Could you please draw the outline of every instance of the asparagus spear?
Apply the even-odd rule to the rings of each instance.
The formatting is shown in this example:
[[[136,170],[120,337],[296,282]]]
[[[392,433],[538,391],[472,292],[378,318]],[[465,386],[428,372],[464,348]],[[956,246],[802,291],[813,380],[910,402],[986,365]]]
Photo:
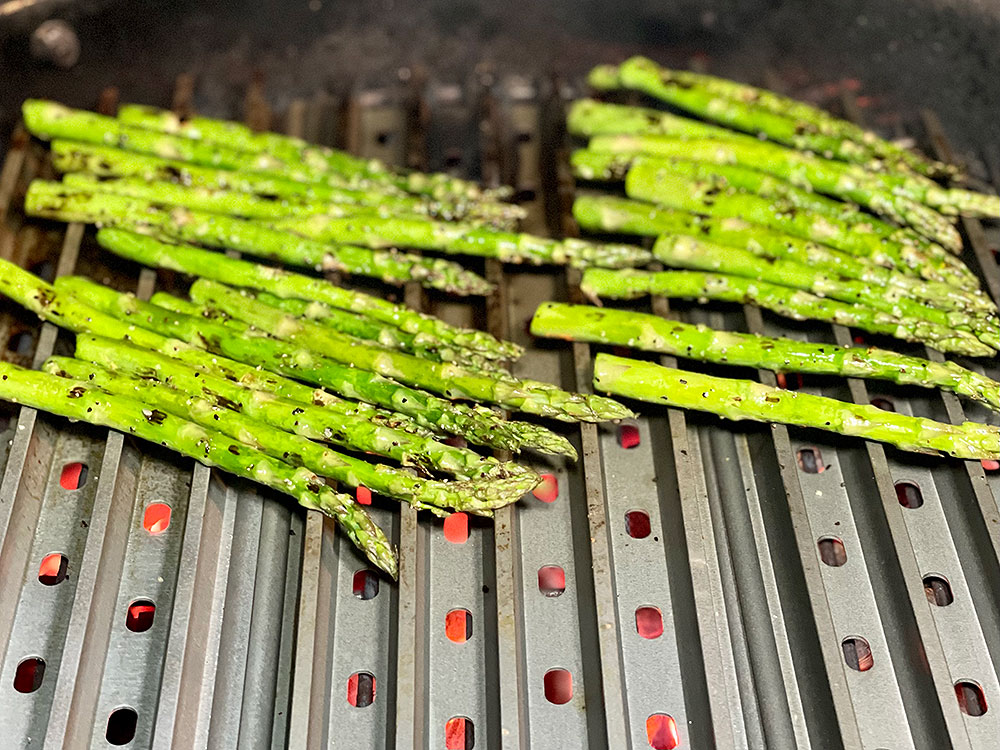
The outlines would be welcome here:
[[[252,154],[272,154],[290,164],[301,164],[322,172],[330,172],[351,178],[361,178],[376,183],[390,184],[413,193],[464,200],[482,200],[489,197],[475,184],[446,174],[428,174],[420,173],[396,174],[378,160],[365,160],[340,151],[308,143],[300,139],[271,132],[257,132],[242,124],[202,117],[182,119],[172,112],[145,106],[126,104],[119,108],[118,117],[122,122],[156,131],[173,134],[198,141],[225,144]],[[495,191],[501,196],[506,191]]]
[[[163,207],[157,202],[104,193],[78,192],[60,183],[35,180],[30,184],[25,200],[25,211],[30,215],[61,220],[111,224],[134,231],[159,234],[222,248],[228,248],[326,271],[335,270],[371,277],[398,284],[413,280],[424,285],[463,295],[488,293],[491,287],[484,279],[451,262],[388,251],[376,251],[348,245],[333,245],[310,240],[245,220],[178,207]]]
[[[933,176],[944,176],[953,172],[948,167],[928,160],[863,132],[857,137],[859,129],[845,124],[836,129],[816,126],[817,117],[802,118],[803,111],[800,107],[795,114],[788,108],[774,107],[776,95],[757,97],[756,101],[748,102],[742,97],[734,97],[731,90],[724,94],[716,86],[706,85],[706,78],[695,79],[691,73],[679,74],[684,80],[679,80],[677,72],[662,69],[650,60],[637,57],[625,62],[617,72],[623,86],[640,89],[650,95],[705,118],[753,134],[762,133],[771,139],[802,150],[812,151],[875,168],[881,166],[874,159],[884,160],[887,167],[894,170],[911,169]]]
[[[76,193],[108,193],[171,206],[182,206],[200,211],[251,219],[271,219],[299,215],[321,214],[328,211],[336,215],[352,215],[358,211],[377,211],[383,209],[346,204],[337,204],[311,199],[263,197],[250,193],[200,186],[188,186],[171,181],[151,180],[139,177],[104,177],[88,173],[70,172],[63,177],[62,184],[70,191]],[[406,210],[393,208],[391,204],[383,210]]]
[[[446,220],[465,220],[486,222],[502,228],[514,225],[524,214],[519,206],[501,203],[456,203],[409,195],[386,188],[351,188],[318,183],[305,183],[263,173],[236,171],[195,165],[185,162],[130,152],[115,148],[56,139],[51,144],[52,163],[58,171],[71,174],[89,174],[107,180],[115,177],[124,178],[120,185],[132,188],[133,181],[150,182],[171,182],[207,190],[228,190],[255,195],[273,205],[257,208],[272,215],[287,215],[293,213],[321,213],[342,205],[362,207],[381,212],[397,212],[423,215]],[[280,209],[285,213],[274,213]]]
[[[788,204],[748,194],[712,193],[687,180],[649,165],[637,164],[629,171],[626,181],[626,192],[631,197],[689,211],[723,217],[740,218],[782,232],[824,244],[855,255],[888,260],[897,268],[911,267],[930,279],[969,289],[979,288],[977,280],[959,260],[942,249],[939,255],[926,248],[918,249],[907,244],[889,241],[833,218],[801,212]]]
[[[217,430],[231,438],[282,461],[303,466],[319,475],[351,487],[364,486],[381,494],[442,515],[446,509],[482,514],[515,501],[538,484],[540,477],[525,474],[505,479],[446,481],[420,478],[407,470],[371,463],[340,453],[325,445],[298,434],[288,432],[202,397],[154,380],[135,378],[115,373],[89,362],[65,357],[53,357],[43,367],[49,373],[88,383],[112,394],[125,396],[209,429]]]
[[[41,100],[27,100],[22,107],[24,121],[30,132],[43,139],[63,139],[121,148],[129,151],[211,167],[261,173],[307,183],[318,182],[338,187],[363,187],[378,186],[406,191],[414,187],[426,188],[410,191],[434,195],[441,198],[463,200],[462,196],[449,194],[448,189],[436,190],[432,177],[417,174],[410,177],[388,174],[336,173],[301,161],[287,162],[264,151],[253,153],[236,149],[221,143],[193,139],[133,126],[116,119],[81,110],[75,110],[53,102]],[[355,159],[344,154],[345,160]]]
[[[821,298],[803,291],[734,276],[687,271],[646,272],[633,270],[588,269],[583,276],[580,289],[592,298],[631,299],[650,294],[687,299],[706,299],[753,304],[797,320],[818,320],[862,329],[873,333],[893,336],[902,340],[927,343],[930,324],[919,320],[901,320],[888,314],[834,300]],[[952,337],[934,336],[934,347],[941,351],[987,357],[995,357],[996,351],[967,332],[954,331]]]
[[[273,226],[323,242],[349,242],[372,248],[402,246],[425,250],[490,257],[509,263],[553,264],[578,266],[627,267],[649,263],[649,252],[637,246],[588,242],[577,239],[554,240],[523,233],[505,232],[491,228],[452,223],[434,222],[419,218],[395,217],[388,218],[366,214],[341,218],[328,215],[318,215],[277,219],[269,223]]]
[[[805,426],[887,443],[909,451],[933,451],[960,458],[982,460],[1000,458],[1000,428],[968,422],[956,426],[883,410],[867,404],[856,405],[821,396],[772,388],[752,381],[723,378],[669,368],[654,364],[600,353],[595,359],[594,382],[596,390],[668,406],[707,411],[732,420],[749,420]]]
[[[65,417],[115,429],[167,447],[203,463],[252,480],[295,498],[304,507],[319,511],[335,519],[354,544],[377,566],[395,578],[397,574],[397,562],[391,543],[363,509],[348,496],[333,491],[313,472],[275,459],[219,432],[163,412],[135,399],[103,392],[84,381],[69,380],[46,373],[22,369],[9,363],[0,362],[0,398]]]
[[[296,354],[296,346],[278,345],[268,340],[260,351],[271,351],[302,360],[311,351],[330,361],[372,372],[408,385],[436,392],[450,399],[463,399],[493,403],[510,410],[550,417],[569,422],[582,421],[599,422],[623,418],[628,414],[616,403],[607,399],[564,391],[553,385],[538,381],[491,377],[455,365],[432,362],[406,354],[368,345],[315,323],[287,315],[279,309],[267,306],[218,282],[200,278],[191,288],[190,295],[194,301],[209,308],[213,308],[260,331],[266,331],[283,342],[302,347]],[[89,292],[110,297],[104,288],[80,277],[63,277],[56,284],[86,299],[92,299]],[[213,322],[193,319],[195,327],[191,335],[214,341],[228,336],[229,332]],[[178,329],[187,321],[192,321],[190,316],[178,316]],[[155,314],[155,310],[142,309],[141,315]]]
[[[492,445],[498,441],[489,434],[506,429],[515,433],[526,423],[504,423],[492,409],[464,406],[405,385],[380,375],[283,341],[252,334],[247,326],[240,335],[218,321],[176,313],[136,299],[134,295],[118,293],[81,277],[60,277],[55,289],[71,294],[87,304],[122,320],[132,320],[138,325],[165,336],[173,336],[192,345],[243,363],[263,367],[273,372],[332,389],[347,398],[362,400],[432,422],[445,431],[469,436],[471,442]],[[495,387],[499,397],[516,407],[544,409],[546,395],[551,399],[552,409],[561,408],[557,415],[567,421],[618,419],[617,414],[631,414],[612,400],[601,398],[582,400],[544,383],[528,395],[502,381]],[[369,356],[380,369],[391,370],[393,360],[377,361],[379,355],[392,354],[376,348]],[[462,385],[472,385],[477,375],[457,381],[451,392],[459,393]],[[447,375],[438,375],[441,391],[448,391]],[[364,356],[356,345],[352,350],[359,357]],[[520,405],[515,401],[519,396],[525,400]],[[487,385],[475,384],[486,392]]]
[[[693,325],[633,311],[549,302],[543,302],[536,311],[531,322],[531,333],[536,336],[623,346],[707,362],[768,369],[778,372],[795,372],[888,380],[898,384],[947,389],[1000,411],[1000,383],[951,362],[936,362],[876,348],[845,347],[711,329],[701,325]]]
[[[623,180],[632,164],[641,161],[705,185],[708,191],[714,193],[733,188],[763,197],[777,199],[797,208],[833,217],[851,225],[862,225],[862,230],[890,240],[926,248],[930,242],[912,229],[892,225],[861,211],[853,204],[843,202],[796,186],[786,180],[756,169],[734,164],[718,164],[676,158],[634,157],[612,153],[581,150],[571,155],[571,163],[577,176],[587,179]]]
[[[747,251],[716,245],[685,236],[662,236],[655,244],[653,252],[657,259],[669,266],[702,271],[719,272],[811,292],[816,295],[852,303],[888,314],[902,321],[910,320],[923,321],[931,325],[925,326],[926,343],[933,345],[938,338],[951,339],[955,330],[968,331],[994,349],[1000,349],[1000,320],[995,316],[971,313],[967,311],[943,311],[915,302],[904,296],[888,293],[886,289],[829,276],[810,267],[791,261],[772,259],[762,259]]]
[[[388,413],[367,403],[351,403],[324,391],[248,364],[221,357],[172,338],[174,331],[166,331],[164,335],[124,322],[57,290],[52,286],[14,264],[0,259],[0,291],[49,322],[76,332],[86,332],[127,342],[165,354],[200,370],[299,402],[325,406],[334,414],[363,415],[379,424],[426,436],[434,431],[460,435],[471,443],[516,452],[526,448],[576,458],[576,452],[566,439],[542,426],[524,422],[500,420],[495,413],[482,407],[460,405],[351,368],[348,379],[340,382],[340,391],[358,400],[371,400],[388,408]]]
[[[296,298],[324,303],[332,307],[357,313],[415,335],[424,335],[444,346],[465,349],[490,359],[515,359],[521,356],[523,350],[514,343],[499,340],[484,332],[452,326],[438,319],[376,297],[340,287],[326,281],[222,255],[183,244],[167,244],[145,236],[115,229],[101,229],[96,238],[102,246],[122,256],[147,266],[163,268],[269,292],[285,299]]]
[[[657,135],[596,136],[589,144],[591,150],[638,155],[646,154],[663,158],[675,157],[713,163],[745,165],[786,179],[802,187],[855,202],[898,223],[910,226],[924,236],[955,252],[961,250],[961,237],[949,219],[909,194],[898,191],[892,184],[865,170],[761,141],[749,143],[734,140],[680,139]]]
[[[385,347],[402,351],[428,360],[454,362],[470,368],[500,375],[510,373],[500,368],[498,363],[462,349],[436,348],[432,342],[425,346],[419,334],[415,336],[358,315],[330,307],[322,303],[293,299],[285,299],[263,292],[253,294],[248,290],[243,290],[243,294],[260,300],[262,304],[277,308],[290,315],[319,323],[341,333]],[[192,315],[201,315],[205,313],[202,307],[192,302],[163,293],[155,293],[150,300],[152,303],[176,312]]]
[[[204,398],[220,406],[231,408],[251,418],[310,439],[326,441],[354,450],[387,457],[424,471],[437,470],[464,478],[491,477],[501,479],[523,473],[519,465],[483,458],[473,451],[439,442],[435,438],[412,434],[378,424],[365,416],[354,414],[333,415],[329,408],[280,397],[198,370],[164,354],[98,336],[78,334],[75,353],[77,358],[126,376],[163,382],[183,392]]]
[[[573,206],[574,219],[586,230],[654,236],[662,234],[679,234],[698,237],[723,245],[744,249],[763,258],[785,258],[807,265],[825,269],[842,277],[868,282],[907,295],[928,305],[947,310],[965,310],[996,313],[996,305],[981,291],[962,291],[948,284],[924,280],[893,271],[875,263],[878,258],[860,258],[819,244],[750,224],[739,219],[707,216],[666,208],[643,202],[609,196],[578,195]]]

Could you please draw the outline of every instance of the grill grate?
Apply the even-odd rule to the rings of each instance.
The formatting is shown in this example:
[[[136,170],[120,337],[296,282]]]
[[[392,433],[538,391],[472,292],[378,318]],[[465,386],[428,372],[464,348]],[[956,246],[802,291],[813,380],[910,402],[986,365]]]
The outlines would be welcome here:
[[[701,415],[656,409],[624,427],[585,425],[572,435],[582,456],[578,465],[541,461],[547,488],[496,515],[495,523],[425,520],[376,496],[371,511],[402,550],[399,586],[370,577],[361,556],[321,516],[292,508],[282,499],[121,435],[10,408],[0,447],[0,644],[0,722],[17,747],[234,747],[578,748],[765,747],[830,748],[989,748],[1000,732],[1000,506],[1000,472],[971,463],[938,461],[784,426],[726,425]],[[325,95],[290,105],[285,130],[388,161],[513,182],[525,197],[530,231],[572,232],[561,124],[562,84],[512,80],[496,85],[363,92],[340,103]],[[539,300],[573,298],[578,275],[505,268],[486,261],[485,272],[500,288],[485,304],[465,304],[406,288],[405,300],[455,323],[480,325],[529,346],[518,373],[589,390],[591,349],[531,343],[526,325]],[[77,224],[65,230],[24,220],[18,206],[29,178],[47,172],[44,149],[17,134],[0,175],[0,253],[29,267],[84,272],[145,296],[183,280],[108,261]],[[862,402],[882,398],[901,412],[960,420],[963,406],[951,395],[806,378],[787,385]],[[845,344],[850,331],[789,323],[751,308],[714,312],[652,300],[652,311],[716,325]],[[36,363],[71,340],[9,308],[0,319],[4,357]],[[1000,270],[993,255],[998,229],[965,220],[970,263],[979,267],[993,296],[1000,294]],[[273,120],[259,80],[246,97],[247,120],[262,125]],[[54,552],[68,558],[65,580],[51,574],[40,582],[39,565]],[[194,82],[183,76],[173,99],[178,110],[192,108]],[[169,522],[149,531],[145,514],[158,503],[170,507]],[[948,145],[933,114],[924,126],[941,155]],[[968,407],[969,418],[989,420],[987,411]]]

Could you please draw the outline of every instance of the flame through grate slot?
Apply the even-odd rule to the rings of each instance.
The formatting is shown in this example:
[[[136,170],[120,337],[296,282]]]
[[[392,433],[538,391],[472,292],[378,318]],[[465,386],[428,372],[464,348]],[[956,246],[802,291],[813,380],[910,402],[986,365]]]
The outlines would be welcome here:
[[[667,410],[616,426],[566,430],[582,455],[578,465],[523,457],[546,477],[538,489],[490,523],[463,514],[427,521],[360,488],[358,496],[401,549],[400,584],[380,580],[328,520],[164,451],[26,410],[6,410],[0,420],[0,568],[6,584],[0,589],[0,724],[15,746],[72,747],[254,747],[458,749],[782,747],[991,748],[1000,734],[998,665],[1000,621],[1000,473],[978,464],[926,460],[818,433],[718,421]],[[354,92],[342,100],[325,93],[292,102],[280,118],[269,110],[262,80],[252,85],[243,107],[247,120],[391,162],[511,183],[527,198],[529,231],[573,232],[567,212],[571,190],[559,124],[563,99],[581,86],[517,78],[450,88],[446,96],[415,88]],[[486,302],[457,302],[407,288],[405,301],[458,324],[480,325],[529,347],[517,372],[579,390],[590,389],[590,347],[533,347],[526,326],[539,299],[571,299],[579,274],[503,267],[488,261],[484,271],[499,287]],[[16,137],[0,175],[0,251],[47,277],[83,271],[146,295],[177,282],[168,274],[131,276],[98,251],[83,227],[39,227],[20,215],[20,198],[30,176],[45,168],[42,147]],[[850,382],[850,399],[903,413],[989,420],[990,414],[933,392],[869,394],[864,383]],[[28,363],[65,344],[61,334],[2,309],[3,356]],[[994,294],[1000,293],[1000,272],[989,250],[1000,238],[997,226],[963,221],[970,257]],[[684,312],[689,321],[781,335],[790,328],[755,309]],[[833,392],[830,384],[761,372],[762,381],[805,392]],[[818,325],[794,331],[816,341],[850,342],[853,332]],[[179,80],[174,106],[191,112],[195,82]],[[948,147],[932,114],[925,128],[941,154]],[[667,315],[667,301],[657,298],[647,309]]]

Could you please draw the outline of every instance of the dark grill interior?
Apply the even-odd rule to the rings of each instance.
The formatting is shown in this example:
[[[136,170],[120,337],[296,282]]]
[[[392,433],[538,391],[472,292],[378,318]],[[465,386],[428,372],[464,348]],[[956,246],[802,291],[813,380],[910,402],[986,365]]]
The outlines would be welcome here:
[[[55,747],[558,748],[992,748],[1000,734],[1000,470],[982,465],[926,458],[806,430],[726,423],[702,415],[650,409],[635,423],[570,431],[582,455],[579,464],[539,463],[547,484],[491,522],[452,527],[375,498],[373,515],[402,548],[399,586],[370,575],[353,548],[316,514],[305,515],[280,498],[122,436],[4,405],[0,491],[0,723],[16,747]],[[497,21],[491,38],[479,4],[369,8],[371,19],[339,6],[291,9],[262,50],[244,28],[264,30],[266,5],[248,20],[232,14],[195,41],[185,31],[207,28],[214,6],[150,12],[149,59],[122,61],[139,43],[123,31],[105,57],[83,62],[68,78],[36,69],[2,94],[11,108],[25,95],[49,95],[112,112],[120,96],[239,118],[387,161],[514,184],[529,211],[526,230],[574,233],[561,111],[589,64],[638,48],[671,63],[680,61],[818,97],[827,105],[950,157],[943,118],[986,176],[996,140],[963,123],[977,108],[921,110],[956,97],[954,88],[874,60],[817,54],[837,45],[803,3],[757,3],[745,5],[677,3],[667,8],[635,2],[601,25],[598,4],[584,4],[551,46],[532,56],[540,9]],[[50,173],[43,148],[14,129],[0,181],[0,253],[45,276],[79,272],[147,296],[155,289],[184,289],[185,279],[123,264],[96,248],[88,231],[24,219],[19,206],[29,178]],[[476,324],[531,347],[516,371],[571,388],[589,389],[591,346],[532,343],[526,325],[539,300],[578,298],[578,274],[508,268],[487,261],[484,271],[500,288],[486,301],[466,304],[408,287],[397,295],[452,322]],[[963,405],[947,394],[793,375],[783,385],[941,419],[961,420]],[[853,334],[844,328],[788,322],[748,307],[676,305],[654,298],[651,311],[721,327],[847,343]],[[70,339],[6,305],[0,320],[3,357],[26,364],[69,349]],[[971,44],[988,30],[991,9],[970,1],[899,17],[900,28],[952,18]],[[966,220],[967,259],[999,297],[998,226]],[[307,57],[321,32],[313,17],[340,24],[340,57]],[[789,38],[806,45],[787,24],[812,25],[819,67],[809,68]],[[885,2],[847,5],[873,22],[899,7]],[[968,80],[996,67],[995,57],[965,60]],[[117,15],[130,18],[136,7],[113,3],[81,26]],[[447,32],[469,42],[453,54],[432,44]],[[862,88],[817,85],[857,75],[870,70]],[[281,61],[279,53],[291,38],[300,52]],[[968,406],[965,417],[987,422],[991,414]],[[381,56],[363,53],[381,36]]]

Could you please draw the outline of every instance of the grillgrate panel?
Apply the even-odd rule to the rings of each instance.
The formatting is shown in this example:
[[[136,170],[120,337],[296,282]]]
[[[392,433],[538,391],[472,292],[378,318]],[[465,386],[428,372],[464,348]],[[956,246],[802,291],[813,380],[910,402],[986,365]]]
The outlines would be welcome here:
[[[995,708],[976,717],[960,711],[953,684],[973,679],[991,702],[997,696],[1000,473],[970,462],[931,461],[806,431],[750,426],[729,427],[705,416],[656,411],[636,422],[640,444],[624,449],[615,429],[583,427],[579,465],[541,461],[537,468],[558,478],[559,496],[550,504],[530,496],[489,524],[472,523],[465,544],[445,540],[441,524],[377,499],[374,512],[401,548],[401,582],[366,600],[353,595],[354,574],[364,563],[328,522],[193,464],[24,410],[7,429],[14,437],[0,495],[0,521],[0,572],[15,571],[22,589],[0,591],[0,634],[30,635],[16,600],[32,581],[33,545],[50,533],[77,535],[82,557],[78,581],[63,581],[73,603],[35,625],[51,639],[53,658],[39,691],[25,695],[11,691],[12,647],[3,657],[0,711],[27,697],[48,720],[46,746],[102,746],[109,710],[131,704],[139,716],[136,745],[172,746],[445,747],[445,722],[458,716],[472,721],[477,747],[648,747],[645,721],[654,712],[675,718],[682,747],[987,747],[997,732]],[[284,126],[291,132],[399,163],[514,181],[528,199],[530,230],[567,231],[565,168],[558,140],[561,100],[546,82],[510,80],[493,87],[424,85],[292,102]],[[502,288],[484,305],[455,303],[407,289],[407,301],[457,322],[481,324],[530,344],[524,327],[539,300],[567,298],[578,278],[487,266]],[[28,265],[61,258],[51,233],[22,225],[16,198],[32,172],[45,169],[40,149],[16,141],[0,176],[0,216],[15,197],[0,239],[0,251]],[[92,488],[89,532],[49,523],[45,498],[55,495],[66,447],[89,438],[91,475],[75,497]],[[589,389],[590,347],[542,344],[518,363],[521,373]],[[958,419],[964,404],[933,393],[817,382],[808,386],[861,401],[888,393],[898,410]],[[790,324],[750,309],[730,311],[713,323],[841,341],[848,331]],[[972,258],[996,295],[998,272],[988,245],[995,228],[965,221]],[[174,508],[170,528],[150,549],[140,510],[168,493]],[[140,634],[125,629],[124,608],[139,595],[156,601],[155,628]],[[572,675],[573,698],[563,706],[546,700],[544,674],[557,667]],[[862,636],[872,646],[873,668],[862,672],[847,666],[841,641]],[[375,676],[375,701],[362,709],[348,703],[348,679],[361,671]],[[463,644],[447,639],[444,615],[457,607],[472,613],[472,637]],[[538,589],[538,567],[560,564],[567,586],[559,597],[546,597]],[[839,534],[847,546],[847,565],[824,564],[817,540],[824,534]],[[648,640],[637,633],[636,607],[660,607],[664,632]],[[955,601],[943,607],[928,603],[923,580],[930,573],[948,580]],[[902,478],[920,485],[925,503],[918,509],[900,507],[893,484]],[[259,83],[247,97],[247,119],[261,124],[272,118]],[[806,474],[795,459],[800,447],[818,447],[828,471]],[[629,537],[624,513],[638,508],[649,513],[649,536]],[[69,229],[59,273],[75,267],[79,228]],[[5,314],[2,338],[39,327]],[[191,80],[179,81],[175,107],[192,109]],[[46,326],[35,352],[69,343]],[[136,286],[127,269],[102,269],[122,289]],[[86,244],[80,266],[93,273],[95,250]],[[698,311],[669,312],[661,299],[653,311],[697,319]],[[992,420],[995,415],[968,406],[969,417]],[[155,279],[147,273],[139,287],[148,294]]]

